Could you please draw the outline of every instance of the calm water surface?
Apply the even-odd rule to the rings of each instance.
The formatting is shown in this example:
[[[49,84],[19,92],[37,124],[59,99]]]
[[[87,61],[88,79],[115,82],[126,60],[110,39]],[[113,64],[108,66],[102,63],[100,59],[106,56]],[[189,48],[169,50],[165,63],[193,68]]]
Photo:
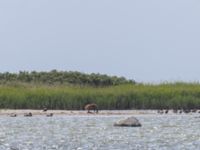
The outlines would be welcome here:
[[[36,116],[29,118],[21,116],[14,118],[3,116],[0,117],[0,150],[136,150],[147,150],[185,150],[195,150],[200,149],[200,118],[196,115],[134,115],[142,123],[142,127],[137,128],[125,127],[114,127],[112,123],[129,116],[54,116],[50,118],[43,116]]]

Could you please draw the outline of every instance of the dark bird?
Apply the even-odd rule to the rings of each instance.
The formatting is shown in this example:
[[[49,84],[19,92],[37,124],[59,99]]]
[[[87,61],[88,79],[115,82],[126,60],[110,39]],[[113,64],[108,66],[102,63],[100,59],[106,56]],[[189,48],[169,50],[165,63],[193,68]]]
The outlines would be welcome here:
[[[44,107],[43,110],[43,112],[46,112],[48,110],[47,107]]]
[[[49,117],[52,117],[53,115],[53,113],[48,114],[45,116]]]
[[[32,117],[32,113],[30,111],[29,113],[25,113],[24,116],[27,117]]]
[[[16,117],[18,115],[14,113],[13,113],[9,115],[11,116],[9,117]]]

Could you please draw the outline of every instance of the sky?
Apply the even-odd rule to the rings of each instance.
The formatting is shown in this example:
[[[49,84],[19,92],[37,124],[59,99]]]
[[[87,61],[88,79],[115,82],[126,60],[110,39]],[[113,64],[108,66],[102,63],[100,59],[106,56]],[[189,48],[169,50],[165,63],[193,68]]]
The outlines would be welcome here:
[[[55,69],[65,71],[78,71],[86,73],[97,73],[121,76],[140,82],[167,82],[175,81],[196,82],[200,81],[200,0],[133,0],[97,0],[36,0],[32,1],[22,0],[0,0],[0,72],[17,72],[21,70],[32,71],[49,71]]]

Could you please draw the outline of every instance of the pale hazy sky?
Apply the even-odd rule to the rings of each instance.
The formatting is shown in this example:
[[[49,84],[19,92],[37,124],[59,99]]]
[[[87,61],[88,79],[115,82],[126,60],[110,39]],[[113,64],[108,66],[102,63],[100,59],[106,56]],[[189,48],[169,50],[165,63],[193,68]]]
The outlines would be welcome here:
[[[53,69],[70,71],[79,71],[87,73],[99,73],[122,76],[141,82],[154,82],[179,80],[188,81],[200,81],[200,0],[101,0],[34,0],[30,1],[26,0],[0,0],[0,72],[17,72],[20,70],[35,71],[48,71]]]

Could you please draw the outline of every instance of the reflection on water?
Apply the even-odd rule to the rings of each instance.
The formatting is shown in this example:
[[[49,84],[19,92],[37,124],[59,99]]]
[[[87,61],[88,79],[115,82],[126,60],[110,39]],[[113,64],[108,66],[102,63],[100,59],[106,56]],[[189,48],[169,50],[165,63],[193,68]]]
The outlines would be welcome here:
[[[156,150],[154,149],[164,150],[168,149],[173,150],[193,149],[194,150],[200,149],[200,119],[194,115],[138,115],[136,116],[140,121],[143,126],[138,128],[124,127],[114,127],[113,123],[127,116],[55,116],[51,118],[43,116],[35,116],[31,118],[21,117],[20,116],[15,118],[3,116],[0,117],[0,150],[72,150],[107,150],[105,149],[114,150],[124,150],[141,149]]]

